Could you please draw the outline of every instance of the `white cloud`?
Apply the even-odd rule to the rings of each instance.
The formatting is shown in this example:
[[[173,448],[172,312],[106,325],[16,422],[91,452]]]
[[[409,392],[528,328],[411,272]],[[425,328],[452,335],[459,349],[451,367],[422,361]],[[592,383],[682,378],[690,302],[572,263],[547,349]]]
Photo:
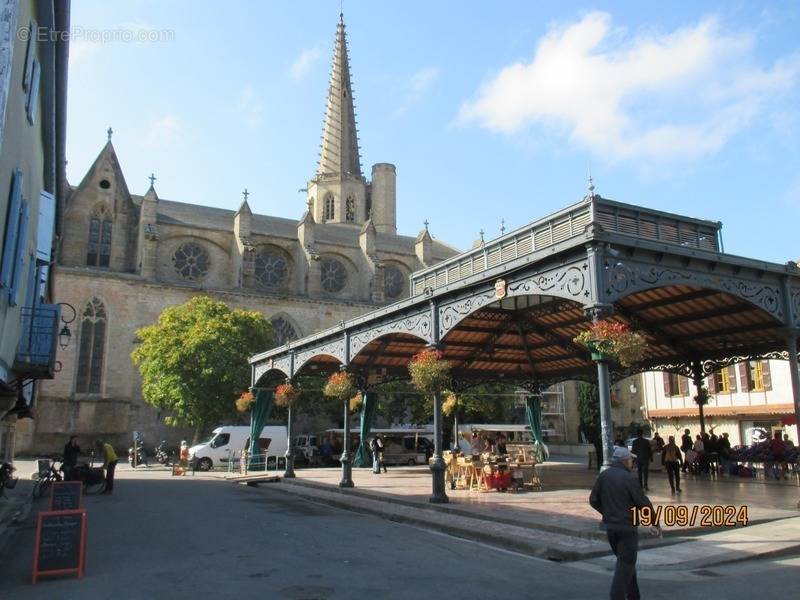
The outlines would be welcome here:
[[[249,84],[240,93],[236,106],[236,111],[248,126],[253,127],[258,127],[262,123],[263,117],[263,104],[260,98]]]
[[[290,67],[289,72],[290,76],[293,80],[298,81],[304,77],[310,70],[315,63],[320,58],[321,54],[319,48],[304,49],[298,57]]]
[[[181,133],[181,125],[179,119],[173,115],[167,115],[152,122],[146,129],[144,137],[148,144],[162,146],[169,145],[177,139]]]
[[[395,111],[396,115],[404,114],[415,105],[422,100],[425,94],[438,77],[440,72],[438,68],[434,67],[426,67],[419,70],[412,74],[405,86],[403,99],[400,105]]]
[[[538,124],[568,135],[571,141],[609,159],[684,160],[715,153],[783,93],[794,87],[800,74],[800,57],[795,55],[765,68],[755,65],[753,35],[724,33],[715,18],[706,18],[696,25],[660,35],[650,33],[633,36],[612,27],[610,15],[594,11],[568,26],[554,27],[541,39],[531,62],[518,62],[505,67],[478,90],[476,97],[461,105],[459,122],[476,122],[491,131],[514,134]]]

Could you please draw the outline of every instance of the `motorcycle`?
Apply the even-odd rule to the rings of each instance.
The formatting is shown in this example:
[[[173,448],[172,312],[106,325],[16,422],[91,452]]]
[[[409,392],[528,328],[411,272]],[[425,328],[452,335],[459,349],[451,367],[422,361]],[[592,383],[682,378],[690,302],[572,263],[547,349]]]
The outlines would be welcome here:
[[[155,448],[154,453],[156,459],[158,463],[162,464],[166,464],[170,463],[173,453],[172,451],[167,450],[167,445],[165,440],[162,440],[160,444]]]
[[[128,461],[130,466],[134,468],[137,466],[148,466],[147,459],[147,455],[144,449],[144,446],[142,442],[137,441],[135,447],[130,447],[128,451]],[[135,455],[135,461],[133,460]]]

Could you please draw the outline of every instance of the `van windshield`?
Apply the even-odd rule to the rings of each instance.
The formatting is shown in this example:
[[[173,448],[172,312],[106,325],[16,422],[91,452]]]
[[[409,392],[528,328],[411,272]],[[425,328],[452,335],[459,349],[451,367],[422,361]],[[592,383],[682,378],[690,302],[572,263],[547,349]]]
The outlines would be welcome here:
[[[230,433],[219,433],[214,436],[209,442],[210,448],[217,448],[225,445],[229,443],[230,437]]]

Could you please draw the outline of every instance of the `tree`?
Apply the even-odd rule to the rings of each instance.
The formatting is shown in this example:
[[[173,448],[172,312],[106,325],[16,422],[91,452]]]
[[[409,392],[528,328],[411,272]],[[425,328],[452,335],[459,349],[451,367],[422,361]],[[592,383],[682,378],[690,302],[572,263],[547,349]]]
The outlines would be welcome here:
[[[588,441],[594,445],[596,456],[596,460],[598,471],[603,459],[603,442],[601,432],[601,425],[599,403],[599,392],[596,385],[584,382],[581,382],[578,391],[578,407],[581,424],[585,435]]]
[[[250,384],[251,370],[247,360],[249,355],[271,347],[273,338],[271,324],[257,311],[232,310],[224,303],[215,301],[208,297],[196,296],[183,305],[170,307],[163,311],[156,324],[139,329],[137,335],[139,344],[132,354],[133,361],[138,366],[142,379],[142,393],[147,403],[172,413],[165,421],[171,425],[187,425],[195,427],[196,437],[200,430],[235,417],[235,400]]]

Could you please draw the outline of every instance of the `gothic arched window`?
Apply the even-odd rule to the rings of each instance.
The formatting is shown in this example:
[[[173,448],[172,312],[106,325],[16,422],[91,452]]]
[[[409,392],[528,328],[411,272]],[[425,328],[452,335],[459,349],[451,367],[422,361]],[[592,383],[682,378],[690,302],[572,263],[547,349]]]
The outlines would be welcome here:
[[[401,296],[405,288],[405,278],[402,271],[397,266],[389,265],[384,268],[384,288],[385,294],[388,299],[396,299]]]
[[[93,215],[90,220],[88,245],[87,254],[87,266],[109,267],[110,258],[112,235],[112,222],[108,210],[105,206],[101,206]]]
[[[322,259],[321,268],[321,285],[326,292],[337,293],[341,291],[345,286],[347,279],[347,271],[343,264],[337,260],[332,258]]]
[[[261,285],[268,288],[276,288],[285,283],[288,273],[288,268],[286,259],[279,251],[273,250],[262,250],[257,255],[255,259],[255,274],[256,278]]]
[[[283,317],[278,316],[270,320],[273,328],[274,343],[277,347],[290,341],[298,339],[298,335],[295,329],[289,321]]]
[[[100,393],[103,367],[106,326],[106,313],[103,303],[95,297],[86,306],[82,315],[80,340],[78,354],[78,362],[76,382],[76,393]]]
[[[324,208],[323,221],[329,221],[335,219],[334,199],[331,194],[327,194],[324,199]]]
[[[172,258],[175,270],[180,277],[189,281],[196,281],[204,278],[208,273],[210,265],[210,260],[208,252],[201,245],[191,242],[181,244],[175,252]]]
[[[351,223],[355,222],[355,199],[353,196],[349,196],[346,201],[346,221]]]

